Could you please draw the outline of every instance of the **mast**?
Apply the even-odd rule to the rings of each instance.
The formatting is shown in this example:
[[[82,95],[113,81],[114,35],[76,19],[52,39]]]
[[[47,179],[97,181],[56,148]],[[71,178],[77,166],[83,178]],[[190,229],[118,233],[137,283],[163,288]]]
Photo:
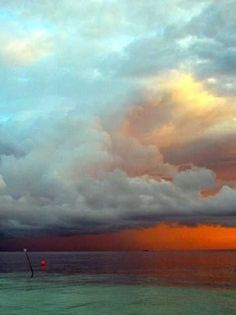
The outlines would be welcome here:
[[[34,272],[30,259],[26,248],[25,247],[24,251],[26,258],[28,262],[31,273],[31,278],[33,278],[34,274]]]

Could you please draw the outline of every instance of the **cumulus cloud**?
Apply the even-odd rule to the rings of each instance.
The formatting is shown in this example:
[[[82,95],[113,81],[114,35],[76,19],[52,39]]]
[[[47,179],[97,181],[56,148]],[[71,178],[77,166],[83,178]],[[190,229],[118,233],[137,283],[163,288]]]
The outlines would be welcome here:
[[[137,138],[143,143],[156,145],[160,149],[181,147],[200,138],[213,134],[219,136],[219,134],[225,134],[227,129],[235,133],[236,129],[234,118],[236,114],[235,103],[235,99],[216,96],[207,90],[202,83],[194,79],[192,75],[179,73],[173,74],[168,79],[154,80],[149,81],[146,95],[142,103],[130,110],[125,121],[121,127],[123,134]]]
[[[218,180],[235,180],[235,142],[236,128],[235,119],[236,113],[235,102],[235,98],[227,96],[220,96],[215,94],[202,83],[191,75],[177,72],[169,74],[160,79],[160,78],[145,81],[146,91],[138,103],[129,110],[120,126],[120,132],[125,136],[132,137],[144,145],[151,145],[158,148],[164,158],[165,162],[183,167],[187,164],[189,165],[193,164],[213,170],[216,174]]]
[[[204,188],[206,184],[205,179],[212,185],[214,178],[210,172],[201,170],[198,175],[198,170],[194,170],[191,174],[180,174],[174,183],[164,181],[160,182],[143,177],[135,178],[130,178],[124,173],[120,171],[105,173],[95,180],[90,177],[80,177],[75,185],[71,186],[69,192],[67,187],[61,183],[53,197],[49,198],[48,193],[42,192],[37,196],[26,195],[15,199],[8,195],[1,196],[1,224],[2,230],[16,232],[22,230],[38,230],[42,232],[59,231],[67,233],[84,233],[111,230],[127,227],[146,226],[161,222],[188,222],[194,224],[202,222],[220,224],[222,216],[234,215],[234,206],[236,198],[236,192],[230,188],[222,189],[216,197],[205,199],[199,196],[199,189]],[[192,185],[189,189],[185,189],[187,182]],[[226,223],[229,225],[233,224],[231,219]],[[188,181],[183,183],[185,175]],[[219,210],[222,206],[224,211]]]
[[[228,0],[224,1],[207,1],[200,12],[191,19],[186,25],[182,26],[178,34],[174,35],[182,40],[179,41],[186,44],[181,47],[183,47],[188,56],[182,63],[188,67],[191,63],[191,69],[201,78],[206,80],[212,77],[215,77],[215,84],[211,85],[212,90],[221,94],[235,95],[235,41],[236,39],[234,30],[236,25],[234,16],[235,8],[235,1]]]
[[[0,97],[0,232],[8,234],[32,232],[81,233],[119,229],[125,227],[151,225],[161,221],[191,224],[204,223],[235,225],[233,204],[235,204],[235,140],[236,128],[234,61],[234,1],[191,1],[175,0],[163,5],[163,1],[101,1],[33,1],[26,6],[23,1],[9,0],[0,3],[1,40],[0,57],[1,70],[0,77],[1,90]],[[206,197],[205,191],[214,191],[213,195]]]
[[[161,222],[175,222],[193,224],[200,222],[220,224],[222,215],[225,220],[224,224],[233,224],[231,218],[227,223],[227,215],[234,215],[234,204],[236,200],[236,190],[225,186],[214,196],[207,198],[203,197],[201,192],[207,189],[214,189],[216,184],[214,173],[206,169],[194,168],[180,172],[174,167],[165,163],[161,154],[156,147],[149,145],[143,145],[133,138],[119,138],[119,130],[110,132],[104,128],[99,120],[63,116],[46,125],[44,120],[38,122],[41,132],[31,135],[30,145],[22,156],[4,155],[1,159],[1,191],[0,195],[1,207],[0,217],[1,231],[8,235],[30,233],[62,233],[69,234],[108,231],[129,227],[146,226]]]

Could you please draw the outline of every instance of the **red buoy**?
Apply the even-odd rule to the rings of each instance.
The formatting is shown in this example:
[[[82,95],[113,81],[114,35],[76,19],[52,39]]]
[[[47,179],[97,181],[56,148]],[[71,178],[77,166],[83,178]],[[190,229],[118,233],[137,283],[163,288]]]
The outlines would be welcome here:
[[[40,264],[41,267],[46,267],[46,260],[45,259],[41,259]]]

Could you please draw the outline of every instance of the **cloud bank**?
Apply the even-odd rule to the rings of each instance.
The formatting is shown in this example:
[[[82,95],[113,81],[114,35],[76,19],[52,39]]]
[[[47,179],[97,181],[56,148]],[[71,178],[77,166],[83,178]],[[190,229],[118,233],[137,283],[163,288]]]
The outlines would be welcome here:
[[[35,129],[25,120],[12,121],[18,133],[12,135],[13,142],[8,141],[8,147],[2,145],[1,170],[1,230],[7,234],[16,233],[50,233],[54,232],[64,234],[101,232],[133,227],[149,226],[160,222],[164,222],[195,225],[199,223],[220,224],[234,226],[236,191],[235,187],[218,182],[215,173],[210,169],[194,166],[181,170],[180,165],[168,163],[161,152],[162,148],[172,150],[179,146],[184,150],[197,139],[203,139],[215,128],[224,134],[224,125],[234,114],[234,110],[230,108],[225,98],[216,98],[190,77],[184,75],[184,85],[180,79],[175,83],[171,80],[163,85],[160,82],[158,95],[152,84],[145,104],[136,106],[129,110],[116,126],[111,128],[99,118],[82,118],[71,114],[61,114],[50,120],[45,116],[39,117],[34,123]],[[9,123],[1,128],[3,136],[8,133]],[[210,190],[217,191],[212,196],[204,197],[204,192]],[[29,129],[24,130],[27,124]]]

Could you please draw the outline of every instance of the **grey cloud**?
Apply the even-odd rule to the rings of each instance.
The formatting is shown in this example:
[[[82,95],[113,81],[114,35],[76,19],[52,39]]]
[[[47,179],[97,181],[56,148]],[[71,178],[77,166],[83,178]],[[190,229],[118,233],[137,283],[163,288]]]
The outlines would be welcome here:
[[[217,93],[226,94],[235,94],[235,84],[234,79],[236,67],[235,61],[236,59],[236,52],[235,48],[236,42],[235,30],[236,26],[235,17],[236,4],[235,1],[228,0],[226,1],[210,1],[199,14],[193,17],[190,22],[185,25],[181,30],[181,35],[178,34],[179,38],[187,38],[187,36],[192,36],[191,40],[186,50],[189,56],[187,59],[198,61],[197,63],[192,65],[192,69],[198,77],[203,78],[215,77],[219,81],[210,87]],[[232,87],[228,87],[230,83]]]
[[[120,164],[120,169],[114,169],[114,151],[112,156],[110,149],[112,138],[102,127],[98,122],[65,117],[63,119],[55,121],[41,135],[35,136],[33,145],[24,157],[5,156],[2,160],[0,171],[2,175],[0,187],[0,212],[1,232],[8,235],[35,233],[63,233],[67,234],[109,231],[127,227],[147,226],[160,222],[179,222],[188,221],[192,224],[204,221],[206,223],[221,223],[221,216],[230,225],[233,221],[226,219],[235,215],[236,190],[225,186],[215,197],[203,198],[200,193],[203,189],[214,188],[215,184],[214,173],[206,169],[195,168],[181,172],[174,176],[173,182],[152,178],[147,175],[141,175],[129,177],[123,168],[125,161]],[[161,159],[156,161],[157,167],[161,167],[163,163]],[[134,159],[132,155],[126,159]]]
[[[14,200],[9,197],[1,197],[1,222],[2,230],[6,229],[14,231],[27,230],[37,230],[47,232],[47,230],[58,230],[67,231],[67,233],[82,233],[98,231],[107,231],[127,227],[151,225],[160,221],[173,222],[183,222],[188,220],[197,224],[203,221],[208,224],[215,223],[221,224],[221,215],[226,219],[229,215],[228,225],[232,224],[231,216],[235,214],[234,206],[236,198],[235,190],[222,190],[217,197],[210,200],[203,200],[197,195],[193,195],[170,183],[166,182],[149,182],[144,178],[129,179],[125,174],[119,171],[116,171],[109,174],[105,174],[103,178],[95,181],[90,178],[84,178],[79,180],[77,190],[74,186],[76,198],[69,201],[64,197],[60,204],[57,200],[51,201],[50,204],[39,204],[38,198],[26,197]]]
[[[234,46],[236,38],[234,33],[236,23],[235,20],[235,16],[236,4],[234,0],[228,0],[219,2],[213,1],[209,2],[209,5],[201,12],[199,16],[195,16],[191,21],[189,25],[190,29],[190,33],[201,36],[207,37],[207,38],[216,40],[225,44],[228,46]]]
[[[141,77],[149,75],[157,75],[161,73],[166,70],[169,70],[176,67],[176,66],[180,60],[181,52],[174,41],[169,41],[169,42],[157,35],[149,37],[135,40],[128,45],[122,53],[121,56],[117,55],[117,58],[112,57],[112,59],[108,58],[104,63],[109,65],[108,69],[116,69],[116,75],[121,76]],[[102,63],[102,68],[104,65]],[[110,66],[113,64],[113,67]]]

